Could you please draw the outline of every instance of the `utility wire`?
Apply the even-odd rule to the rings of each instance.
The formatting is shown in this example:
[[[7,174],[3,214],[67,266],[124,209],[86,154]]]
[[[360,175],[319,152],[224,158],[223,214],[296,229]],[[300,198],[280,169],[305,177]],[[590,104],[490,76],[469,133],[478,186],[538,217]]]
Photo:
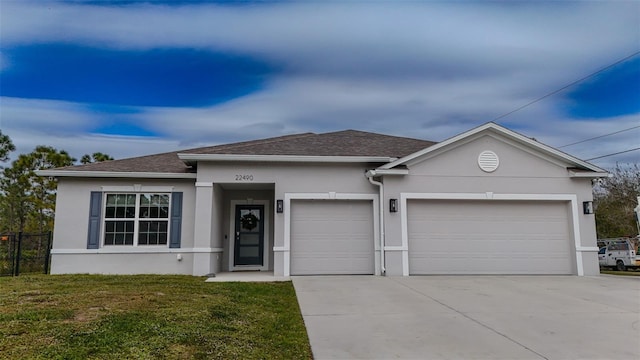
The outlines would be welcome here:
[[[589,161],[603,158],[621,154],[630,152],[640,150],[640,147],[636,148],[635,148],[627,150],[609,154],[593,158],[587,159],[584,161]]]
[[[587,139],[572,143],[558,147],[556,148],[563,148],[582,143],[601,138],[617,134],[631,130],[638,128],[640,128],[640,125],[614,132],[602,135]]]
[[[617,61],[598,70],[563,87],[545,95],[521,106],[516,109],[494,118],[491,122],[494,122],[505,117],[525,108],[540,101],[558,93],[593,76],[599,73],[604,71],[640,54],[640,50],[633,53]]]

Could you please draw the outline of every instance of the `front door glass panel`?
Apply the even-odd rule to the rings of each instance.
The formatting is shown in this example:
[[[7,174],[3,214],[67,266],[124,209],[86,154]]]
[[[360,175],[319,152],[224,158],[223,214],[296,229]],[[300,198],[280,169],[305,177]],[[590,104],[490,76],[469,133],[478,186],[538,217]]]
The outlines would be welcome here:
[[[235,234],[234,257],[234,266],[245,265],[263,266],[264,234],[264,205],[237,205],[235,213]]]

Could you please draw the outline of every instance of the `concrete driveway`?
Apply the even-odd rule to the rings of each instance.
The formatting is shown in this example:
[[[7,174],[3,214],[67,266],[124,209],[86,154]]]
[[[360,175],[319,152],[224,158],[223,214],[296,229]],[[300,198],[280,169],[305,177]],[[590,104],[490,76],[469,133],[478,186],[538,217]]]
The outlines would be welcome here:
[[[636,359],[640,359],[640,278],[605,276],[595,277],[557,276],[436,276],[412,277],[333,276],[293,277],[293,282],[309,336],[315,359]]]

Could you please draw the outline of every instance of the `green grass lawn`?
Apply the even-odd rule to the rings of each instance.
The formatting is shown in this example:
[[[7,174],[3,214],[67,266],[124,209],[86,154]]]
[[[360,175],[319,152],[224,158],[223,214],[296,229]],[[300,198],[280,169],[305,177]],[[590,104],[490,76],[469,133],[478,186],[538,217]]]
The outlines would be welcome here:
[[[234,359],[310,359],[311,354],[306,331],[291,282],[267,283],[205,283],[204,278],[180,276],[28,275],[24,276],[0,278],[0,358],[7,359]]]

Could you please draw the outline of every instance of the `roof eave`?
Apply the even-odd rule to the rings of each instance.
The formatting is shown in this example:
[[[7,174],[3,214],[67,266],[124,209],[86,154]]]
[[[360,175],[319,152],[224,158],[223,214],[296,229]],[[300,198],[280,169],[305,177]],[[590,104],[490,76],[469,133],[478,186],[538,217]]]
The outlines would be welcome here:
[[[603,172],[590,172],[576,171],[569,169],[568,170],[569,174],[571,178],[588,178],[592,179],[605,178],[612,177],[612,174],[609,173],[605,171]]]
[[[196,179],[197,175],[196,173],[174,173],[152,172],[133,172],[111,171],[88,171],[66,170],[38,170],[34,173],[39,176],[63,177],[94,178],[140,178],[163,179]]]
[[[374,170],[370,170],[365,173],[366,177],[371,177],[389,175],[408,175],[410,170],[406,169],[379,169],[379,168]]]
[[[325,163],[387,163],[395,160],[398,158],[379,156],[314,156],[292,155],[256,155],[234,154],[200,154],[178,153],[178,157],[187,163],[201,161],[229,161],[252,162],[302,162]]]

